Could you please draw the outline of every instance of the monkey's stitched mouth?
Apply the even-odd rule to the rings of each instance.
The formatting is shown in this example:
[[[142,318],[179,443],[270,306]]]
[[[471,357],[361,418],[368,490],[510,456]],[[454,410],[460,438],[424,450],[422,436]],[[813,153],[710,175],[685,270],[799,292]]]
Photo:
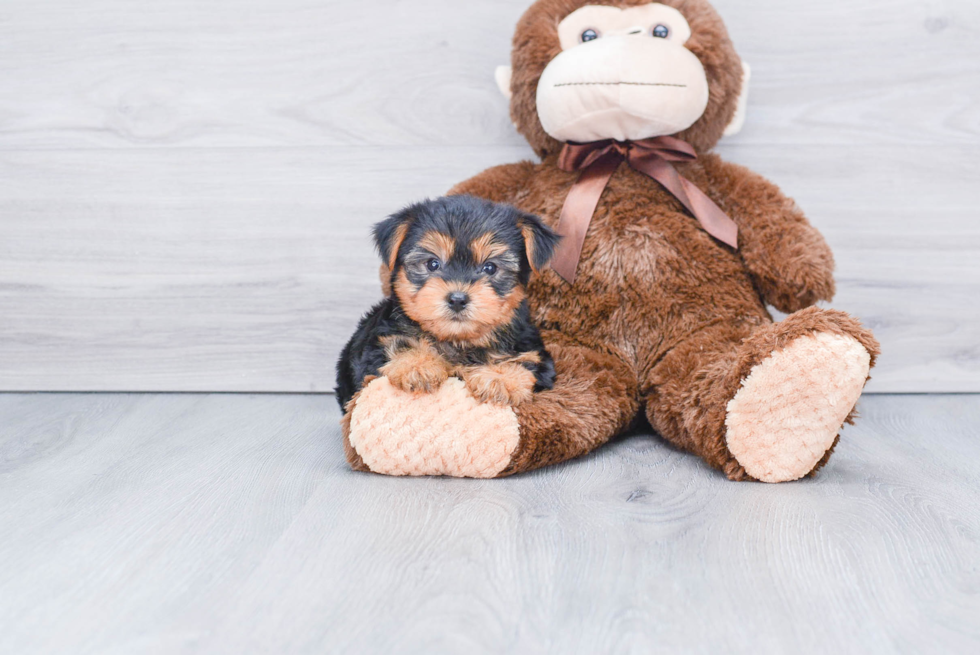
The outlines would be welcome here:
[[[648,83],[640,82],[620,81],[618,82],[572,82],[555,84],[553,88],[572,86],[610,85],[652,86],[657,87],[664,87],[687,88],[688,85],[684,84],[660,83]]]

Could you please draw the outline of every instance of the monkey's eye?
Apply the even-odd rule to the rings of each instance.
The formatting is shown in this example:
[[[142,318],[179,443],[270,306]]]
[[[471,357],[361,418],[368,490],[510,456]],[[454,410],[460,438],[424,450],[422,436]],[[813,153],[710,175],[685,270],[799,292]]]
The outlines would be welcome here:
[[[669,36],[670,32],[669,28],[664,25],[658,25],[652,29],[652,35],[657,38],[666,38]]]
[[[441,266],[440,260],[432,258],[426,262],[426,267],[429,272],[435,272],[439,270]]]
[[[497,272],[498,268],[496,264],[490,262],[483,265],[483,272],[489,276],[493,276]]]
[[[582,33],[580,38],[581,42],[585,43],[599,38],[599,34],[595,30],[590,28],[591,29],[587,29]]]

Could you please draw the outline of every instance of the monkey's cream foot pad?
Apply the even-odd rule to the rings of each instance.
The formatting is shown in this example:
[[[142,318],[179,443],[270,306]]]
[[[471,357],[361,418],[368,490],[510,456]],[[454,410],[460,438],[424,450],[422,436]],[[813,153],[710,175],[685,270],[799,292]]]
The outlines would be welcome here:
[[[352,447],[371,471],[387,475],[406,476],[446,475],[456,477],[489,478],[497,476],[507,467],[519,443],[519,425],[515,414],[510,407],[478,403],[469,393],[460,378],[449,378],[437,392],[429,394],[413,394],[396,389],[385,376],[374,380],[361,392],[351,415],[349,439]]]
[[[729,449],[750,476],[765,482],[783,482],[802,478],[813,469],[832,445],[861,394],[869,373],[870,355],[860,343],[848,336],[820,333],[797,339],[754,367],[727,408],[727,442]]]

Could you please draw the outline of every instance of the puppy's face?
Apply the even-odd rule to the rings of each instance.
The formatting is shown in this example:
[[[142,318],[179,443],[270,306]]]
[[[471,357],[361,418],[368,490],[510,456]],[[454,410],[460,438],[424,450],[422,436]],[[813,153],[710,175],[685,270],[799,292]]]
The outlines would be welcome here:
[[[525,297],[523,285],[519,283],[520,253],[491,231],[468,241],[434,229],[426,229],[403,251],[393,287],[406,314],[439,339],[461,342],[479,341],[495,329],[512,321],[515,311]]]
[[[389,225],[393,231],[390,258],[393,290],[406,314],[439,340],[479,344],[497,328],[511,322],[525,295],[525,286],[534,267],[545,266],[558,239],[535,217],[523,214],[512,208],[464,196],[438,200],[409,208],[407,215],[396,215],[397,222]]]

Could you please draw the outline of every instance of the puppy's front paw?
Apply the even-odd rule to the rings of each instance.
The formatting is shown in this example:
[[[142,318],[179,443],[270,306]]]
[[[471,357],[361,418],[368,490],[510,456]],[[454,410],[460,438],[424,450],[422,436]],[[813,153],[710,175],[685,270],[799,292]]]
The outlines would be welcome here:
[[[472,395],[479,401],[502,405],[517,406],[531,398],[535,384],[535,377],[533,373],[524,367],[517,364],[502,364],[474,367],[467,369],[463,374],[466,385]]]
[[[389,379],[392,385],[403,391],[410,392],[431,393],[438,389],[448,378],[451,373],[451,369],[447,362],[430,350],[424,349],[413,349],[398,355],[380,369],[381,374]]]

